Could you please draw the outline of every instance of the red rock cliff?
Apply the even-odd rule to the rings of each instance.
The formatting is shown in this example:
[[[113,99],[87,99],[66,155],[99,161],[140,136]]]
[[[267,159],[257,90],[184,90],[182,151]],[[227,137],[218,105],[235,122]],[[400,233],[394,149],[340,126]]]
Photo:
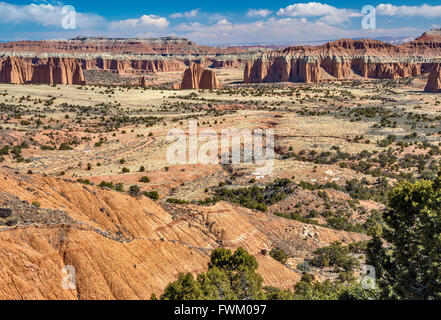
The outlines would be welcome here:
[[[30,81],[32,77],[33,70],[31,65],[27,62],[21,59],[14,57],[7,57],[7,58],[0,60],[0,82],[18,84],[22,84]]]
[[[24,59],[13,57],[8,57],[0,61],[0,82],[19,84],[32,83],[59,84],[75,84],[79,85],[85,83],[83,72],[80,64],[76,59],[68,58],[50,58],[42,60],[38,60],[37,64],[33,64]]]
[[[188,69],[185,70],[181,84],[181,89],[211,89],[220,88],[216,78],[215,72],[211,70],[207,70],[203,68],[200,64],[191,63]]]
[[[41,63],[34,66],[34,70],[31,82],[34,83],[59,84],[63,84],[78,85],[85,84],[83,72],[80,63],[76,59],[68,58],[49,58]]]
[[[429,76],[427,84],[424,91],[428,92],[437,93],[441,93],[441,64],[437,64],[433,69]]]
[[[269,52],[255,58],[253,62],[246,62],[244,72],[244,82],[248,83],[289,81],[318,82],[321,78],[348,79],[359,77],[366,78],[389,79],[395,79],[404,77],[417,76],[431,71],[433,62],[441,53],[441,32],[430,32],[411,42],[396,46],[383,42],[370,39],[357,40],[343,39],[327,43],[321,46],[309,47],[298,46]]]

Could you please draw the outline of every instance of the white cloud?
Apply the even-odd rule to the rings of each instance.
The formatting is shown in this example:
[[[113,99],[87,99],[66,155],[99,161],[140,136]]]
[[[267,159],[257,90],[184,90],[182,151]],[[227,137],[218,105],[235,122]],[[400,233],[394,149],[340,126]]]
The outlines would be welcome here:
[[[320,17],[320,20],[329,24],[340,24],[349,20],[349,19],[363,16],[360,12],[350,9],[341,9],[325,4],[317,2],[310,2],[308,3],[297,3],[278,10],[277,15],[284,17]]]
[[[0,2],[0,23],[34,23],[48,27],[61,27],[62,19],[67,15],[63,11],[64,4],[59,3],[57,5],[47,4],[39,4],[19,5],[11,4],[4,2]],[[77,12],[76,15],[76,24],[77,28],[82,29],[92,28],[106,23],[106,20],[100,16],[96,15]]]
[[[77,13],[77,28],[81,30],[81,34],[90,36],[103,35],[110,37],[155,37],[173,34],[188,38],[201,44],[239,44],[262,43],[305,43],[309,41],[316,41],[336,39],[344,37],[355,38],[388,36],[392,35],[401,36],[415,36],[424,31],[409,28],[369,30],[369,34],[357,27],[351,30],[338,25],[354,17],[360,17],[361,13],[355,10],[340,8],[317,2],[298,3],[279,9],[276,16],[271,16],[271,11],[267,9],[249,9],[247,17],[259,17],[258,21],[246,20],[242,22],[234,22],[235,15],[199,12],[199,9],[169,15],[170,19],[187,18],[186,23],[172,24],[164,17],[151,14],[147,14],[131,19],[109,21],[99,15],[84,13]],[[80,32],[72,30],[61,30],[61,21],[64,16],[62,12],[63,4],[58,2],[54,4],[47,4],[15,5],[0,1],[0,35],[5,39],[19,39],[67,38],[77,36]],[[383,4],[377,7],[379,14],[394,16],[427,15],[435,16],[439,6],[429,6],[425,5],[412,7],[387,5]],[[4,25],[13,25],[30,22],[33,26],[24,31],[10,32],[11,27],[7,32],[1,32]],[[431,9],[431,13],[427,13],[427,7]]]
[[[159,29],[168,27],[169,23],[167,19],[163,17],[155,15],[144,15],[139,18],[135,19],[129,19],[112,22],[110,23],[109,28],[111,30],[115,30],[128,29],[133,30],[133,29],[137,30],[141,28],[147,28],[145,27],[154,28],[159,28]]]
[[[441,5],[436,6],[432,6],[427,4],[423,4],[419,6],[408,6],[404,5],[400,6],[395,6],[391,4],[379,4],[376,9],[376,13],[379,15],[393,16],[412,17],[416,17],[418,16],[426,18],[436,18],[441,17]]]
[[[306,44],[312,41],[316,41],[320,42],[330,40],[335,40],[341,38],[366,38],[388,36],[405,36],[421,34],[422,30],[409,28],[393,29],[362,30],[361,28],[349,29],[331,25],[326,23],[322,20],[310,21],[304,18],[294,18],[290,17],[282,18],[271,17],[266,20],[261,20],[248,23],[232,23],[225,20],[211,25],[203,25],[199,23],[191,23],[181,24],[174,28],[175,33],[201,44],[213,45],[230,44],[261,44],[268,43],[291,44]]]
[[[249,9],[246,15],[249,17],[258,17],[265,18],[271,14],[272,12],[271,10],[265,9]]]
[[[200,14],[200,9],[193,9],[193,10],[186,12],[180,12],[169,15],[169,18],[173,19],[180,18],[191,18],[195,17]]]

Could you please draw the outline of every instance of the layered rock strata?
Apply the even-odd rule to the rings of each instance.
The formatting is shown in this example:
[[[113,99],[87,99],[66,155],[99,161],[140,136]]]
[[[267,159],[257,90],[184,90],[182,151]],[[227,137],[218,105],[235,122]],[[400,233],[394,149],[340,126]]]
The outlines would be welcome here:
[[[306,82],[317,82],[323,79],[330,78],[339,80],[359,78],[394,79],[406,77],[417,76],[431,71],[436,61],[441,57],[441,32],[432,31],[411,42],[396,46],[379,41],[368,39],[361,40],[343,39],[314,47],[306,47],[300,46],[274,51],[264,54],[245,64],[244,75],[244,83],[295,81]]]
[[[199,64],[191,63],[188,69],[184,72],[181,84],[181,89],[215,89],[220,87],[218,82],[216,78],[216,75],[214,71],[205,69]]]
[[[35,64],[31,61],[15,57],[8,57],[0,60],[0,82],[19,84],[31,83],[56,84],[63,84],[80,85],[85,83],[83,72],[80,64],[76,59],[68,58],[55,58],[39,59]]]
[[[433,69],[428,78],[428,81],[424,91],[428,92],[437,93],[441,93],[441,64],[437,64]]]

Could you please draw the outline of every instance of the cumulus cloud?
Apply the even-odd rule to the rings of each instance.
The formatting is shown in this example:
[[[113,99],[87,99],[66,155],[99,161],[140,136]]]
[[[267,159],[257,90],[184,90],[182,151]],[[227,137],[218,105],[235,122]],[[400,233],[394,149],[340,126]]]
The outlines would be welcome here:
[[[130,19],[109,21],[99,15],[77,12],[77,27],[83,35],[103,35],[111,37],[154,37],[172,34],[185,37],[202,44],[210,44],[214,45],[225,44],[278,43],[305,43],[309,41],[316,41],[329,40],[345,37],[355,38],[381,36],[404,36],[417,35],[423,31],[407,28],[369,30],[369,34],[364,34],[365,30],[356,27],[352,30],[347,27],[343,28],[339,24],[353,18],[362,16],[360,12],[350,9],[338,8],[319,2],[297,3],[278,10],[276,17],[269,9],[249,9],[246,16],[260,18],[253,20],[245,19],[241,22],[236,20],[234,15],[200,12],[199,8],[185,12],[175,13],[167,17],[147,13],[141,16]],[[19,5],[9,4],[0,0],[0,36],[15,40],[20,39],[66,38],[78,35],[77,31],[61,29],[61,22],[64,16],[62,3]],[[417,16],[438,17],[438,6],[432,6],[424,5],[411,7],[405,6],[393,6],[389,4],[382,4],[377,7],[377,13],[392,16]],[[33,24],[27,31],[13,32],[7,31],[1,32],[2,27],[6,25],[23,24]],[[186,20],[173,20],[186,17]]]
[[[193,10],[186,12],[180,12],[169,15],[169,18],[173,19],[180,18],[191,18],[195,17],[200,14],[200,9],[193,9]]]
[[[258,17],[265,18],[271,14],[272,14],[272,11],[267,9],[249,9],[246,15],[249,17]]]
[[[349,20],[356,17],[360,17],[363,15],[358,11],[354,11],[356,10],[342,8],[342,9],[334,7],[330,5],[317,2],[310,2],[308,3],[297,3],[278,10],[277,15],[284,17],[320,17],[320,20],[329,24],[340,24]]]
[[[26,23],[34,23],[48,27],[62,27],[62,20],[66,15],[66,11],[63,11],[64,4],[59,3],[55,5],[44,3],[39,4],[19,5],[11,4],[4,2],[0,2],[0,23],[19,23],[17,24]],[[102,17],[97,15],[77,12],[76,15],[76,24],[77,28],[82,29],[92,28],[103,24],[107,21]]]
[[[421,30],[409,28],[363,30],[360,28],[350,29],[328,24],[321,20],[309,21],[305,18],[283,17],[270,17],[269,19],[245,23],[233,23],[226,20],[222,20],[212,25],[206,25],[198,23],[187,23],[181,24],[174,28],[175,33],[190,39],[198,43],[210,45],[235,44],[262,44],[266,43],[283,44],[307,44],[311,42],[322,42],[344,38],[364,38],[390,36],[402,36],[417,35],[421,33]]]
[[[111,22],[108,29],[115,30],[128,29],[132,30],[136,30],[142,28],[159,28],[159,29],[168,27],[169,23],[167,19],[163,17],[155,15],[143,15],[139,18],[135,19],[129,19]]]
[[[306,35],[309,40],[327,39],[334,36],[339,33],[340,29],[327,25],[322,22],[310,22],[296,18],[275,18],[273,17],[266,20],[261,20],[249,23],[232,23],[226,20],[222,20],[212,25],[197,25],[185,24],[178,26],[178,33],[195,41],[206,44],[241,44],[273,42],[285,42],[304,41]]]
[[[423,4],[419,6],[407,6],[405,5],[397,6],[390,4],[381,4],[377,6],[376,11],[377,15],[394,16],[409,17],[413,17],[436,18],[441,17],[441,5],[436,6],[432,6],[427,4]]]

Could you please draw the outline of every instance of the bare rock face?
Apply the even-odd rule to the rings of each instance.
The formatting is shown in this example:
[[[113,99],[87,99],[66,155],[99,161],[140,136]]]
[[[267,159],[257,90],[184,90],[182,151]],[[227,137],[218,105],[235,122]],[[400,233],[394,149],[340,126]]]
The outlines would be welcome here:
[[[247,83],[274,82],[299,81],[307,83],[319,81],[321,72],[320,66],[316,60],[307,58],[292,59],[290,60],[284,57],[277,57],[273,59],[257,59],[254,63],[248,62],[245,64],[244,77],[244,82]]]
[[[298,81],[307,82],[316,82],[333,78],[339,80],[363,78],[386,79],[396,79],[406,77],[414,77],[431,71],[431,64],[439,57],[441,50],[441,32],[433,29],[416,40],[399,45],[394,45],[371,39],[354,40],[350,39],[342,39],[317,46],[306,47],[302,46],[296,46],[264,53],[245,63],[244,76],[244,83]]]
[[[215,68],[237,68],[240,66],[240,62],[236,60],[214,60],[212,66]]]
[[[429,76],[427,84],[424,90],[425,92],[440,93],[441,93],[441,64],[437,64],[433,69]]]
[[[301,277],[299,273],[286,267],[268,255],[261,255],[262,250],[268,253],[268,243],[287,243],[285,252],[293,252],[298,248],[305,248],[301,258],[308,256],[319,247],[337,241],[348,243],[369,240],[365,235],[319,227],[310,228],[307,224],[286,219],[272,219],[266,214],[240,208],[223,201],[209,207],[195,206],[186,224],[176,224],[176,210],[159,204],[147,197],[133,197],[129,195],[92,186],[87,186],[51,177],[6,175],[0,172],[0,206],[12,210],[12,214],[5,219],[0,218],[0,222],[6,222],[0,233],[0,263],[2,267],[0,279],[0,299],[30,299],[49,300],[72,299],[94,300],[105,299],[149,299],[152,294],[160,295],[169,283],[176,280],[181,273],[206,271],[211,251],[218,246],[215,239],[220,238],[227,249],[235,250],[240,245],[256,257],[265,286],[272,286],[286,289],[294,287]],[[77,272],[76,289],[66,291],[61,284],[65,275],[61,272],[67,264],[74,266]],[[48,209],[37,208],[30,203],[36,200]],[[312,236],[316,241],[304,238]],[[133,240],[133,233],[139,238]]]
[[[139,80],[139,86],[144,87],[148,86],[147,85],[146,79],[145,76],[141,76]]]
[[[32,66],[27,62],[21,59],[14,57],[8,57],[0,61],[0,82],[18,84],[22,84],[27,82],[31,80],[33,71]]]
[[[57,84],[61,84],[80,85],[85,84],[84,76],[82,70],[81,65],[76,59],[68,58],[49,58],[41,64],[34,66],[34,70],[31,82],[34,83]]]
[[[199,64],[191,63],[188,69],[185,70],[181,84],[181,89],[215,89],[220,87],[217,81],[216,76],[214,71],[210,70],[206,70]]]
[[[185,65],[183,61],[177,60],[150,60],[108,59],[98,57],[91,59],[81,59],[82,68],[85,70],[104,70],[123,75],[129,74],[146,73],[175,72],[184,70]]]
[[[85,83],[83,72],[80,64],[76,59],[68,58],[50,58],[38,61],[35,65],[23,59],[15,57],[8,57],[0,62],[0,82],[19,84],[32,83],[57,84],[75,84],[79,85]]]
[[[181,88],[181,84],[179,83],[174,83],[171,85],[171,89],[174,90],[180,90]]]

